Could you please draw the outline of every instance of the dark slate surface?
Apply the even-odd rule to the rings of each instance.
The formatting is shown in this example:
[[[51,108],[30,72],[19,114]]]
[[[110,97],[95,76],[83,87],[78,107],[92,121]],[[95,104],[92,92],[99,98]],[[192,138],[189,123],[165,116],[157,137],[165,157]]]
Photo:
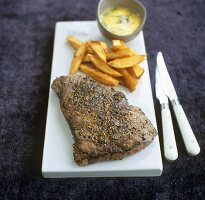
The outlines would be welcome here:
[[[54,29],[56,21],[81,20],[94,20],[98,1],[86,0],[71,1],[59,0],[34,0],[0,0],[0,7],[0,127],[0,199],[98,199],[153,199],[204,199],[205,190],[204,159],[205,108],[204,104],[205,92],[205,0],[186,0],[162,1],[156,0],[150,1],[146,0],[142,1],[147,8],[148,18],[144,31],[152,85],[154,84],[155,55],[160,49],[164,54],[170,74],[176,87],[177,92],[201,147],[201,153],[196,157],[187,156],[175,119],[174,122],[179,152],[179,158],[175,163],[170,163],[163,159],[164,169],[162,177],[144,178],[89,178],[55,179],[43,179],[40,173],[46,114],[49,80],[51,68]],[[160,111],[158,103],[154,97],[156,113],[161,138]]]

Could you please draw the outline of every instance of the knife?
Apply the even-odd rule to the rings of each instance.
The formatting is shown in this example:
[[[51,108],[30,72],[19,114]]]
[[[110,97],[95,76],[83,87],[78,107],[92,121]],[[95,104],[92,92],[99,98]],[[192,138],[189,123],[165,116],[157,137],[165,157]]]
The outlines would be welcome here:
[[[169,107],[168,99],[162,88],[158,70],[156,67],[155,76],[155,85],[156,97],[159,99],[161,107],[162,124],[163,132],[163,137],[164,151],[164,155],[167,160],[172,161],[176,160],[178,158],[178,154],[175,137],[174,132],[171,115]]]
[[[163,56],[161,52],[159,52],[157,56],[157,65],[159,72],[160,77],[162,84],[164,93],[168,96],[171,102],[180,130],[186,149],[189,154],[194,156],[195,155],[199,154],[200,150],[200,148],[195,136],[190,125],[183,109],[179,102],[175,89],[172,82],[165,64]]]

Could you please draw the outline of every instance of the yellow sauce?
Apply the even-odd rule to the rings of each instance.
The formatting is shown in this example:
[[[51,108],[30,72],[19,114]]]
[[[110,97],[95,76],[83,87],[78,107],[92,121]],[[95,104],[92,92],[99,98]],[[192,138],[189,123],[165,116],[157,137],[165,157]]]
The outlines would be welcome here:
[[[125,7],[117,7],[115,8],[110,8],[106,10],[105,11],[100,17],[101,22],[106,29],[114,34],[123,36],[124,35],[128,35],[133,33],[139,27],[141,23],[141,19],[138,13],[133,10],[129,9]]]

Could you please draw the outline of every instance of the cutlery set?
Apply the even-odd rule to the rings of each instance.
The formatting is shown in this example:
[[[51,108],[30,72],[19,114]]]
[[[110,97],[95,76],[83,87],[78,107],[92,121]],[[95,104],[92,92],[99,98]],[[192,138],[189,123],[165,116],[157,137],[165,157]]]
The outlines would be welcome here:
[[[169,99],[173,109],[179,126],[180,130],[186,149],[187,153],[193,156],[199,154],[200,148],[195,136],[190,125],[183,109],[178,99],[175,89],[168,72],[163,56],[160,51],[157,56],[157,62],[155,74],[155,86],[156,96],[159,100],[161,107],[162,125],[163,135],[164,151],[164,155],[167,160],[172,161],[176,160],[178,158],[178,154],[176,142],[174,132],[171,115],[169,107]]]

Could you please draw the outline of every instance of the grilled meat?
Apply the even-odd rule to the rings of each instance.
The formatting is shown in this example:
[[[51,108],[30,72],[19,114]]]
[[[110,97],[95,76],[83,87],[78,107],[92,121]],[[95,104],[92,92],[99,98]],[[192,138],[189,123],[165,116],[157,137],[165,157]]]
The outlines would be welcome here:
[[[76,74],[73,76],[61,76],[53,81],[52,88],[56,93],[60,100],[60,106],[65,118],[70,126],[73,136],[75,142],[73,147],[75,152],[73,153],[75,162],[79,165],[86,165],[90,163],[107,160],[117,160],[141,150],[151,143],[153,139],[157,134],[155,129],[149,120],[139,108],[129,105],[124,93],[115,90],[115,89],[105,86],[86,76]]]

